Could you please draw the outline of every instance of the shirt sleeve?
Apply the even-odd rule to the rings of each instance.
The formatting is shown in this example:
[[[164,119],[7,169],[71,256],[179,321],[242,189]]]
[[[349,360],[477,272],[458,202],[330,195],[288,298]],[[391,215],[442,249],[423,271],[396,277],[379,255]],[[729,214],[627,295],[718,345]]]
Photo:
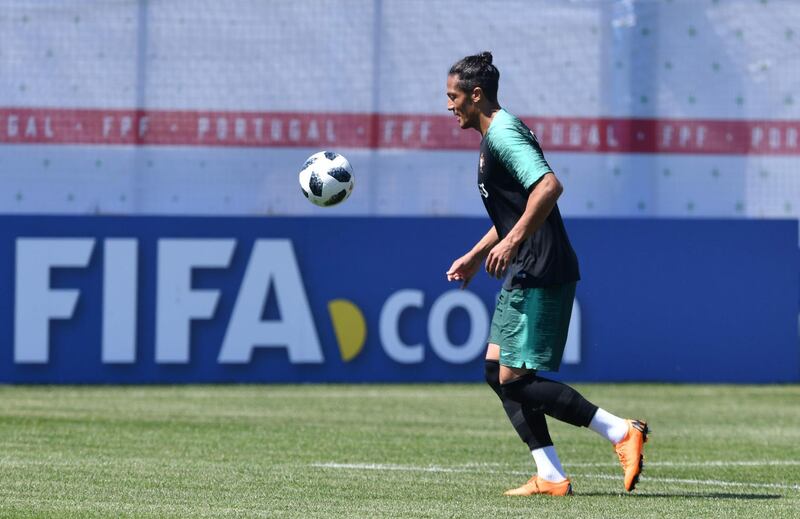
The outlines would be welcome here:
[[[495,156],[512,175],[528,190],[533,186],[546,174],[552,171],[544,156],[537,140],[530,130],[520,124],[504,126],[494,129],[489,139],[489,148]]]

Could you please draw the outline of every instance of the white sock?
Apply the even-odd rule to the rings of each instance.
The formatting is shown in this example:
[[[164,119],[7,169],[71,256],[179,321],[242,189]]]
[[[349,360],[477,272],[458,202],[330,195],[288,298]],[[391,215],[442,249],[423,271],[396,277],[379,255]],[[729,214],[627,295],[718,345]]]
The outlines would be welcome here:
[[[562,467],[554,446],[546,447],[532,450],[531,452],[536,464],[538,477],[544,480],[552,482],[560,482],[567,479]]]
[[[589,426],[589,428],[614,444],[619,443],[624,438],[628,431],[628,423],[626,420],[611,414],[599,407]]]

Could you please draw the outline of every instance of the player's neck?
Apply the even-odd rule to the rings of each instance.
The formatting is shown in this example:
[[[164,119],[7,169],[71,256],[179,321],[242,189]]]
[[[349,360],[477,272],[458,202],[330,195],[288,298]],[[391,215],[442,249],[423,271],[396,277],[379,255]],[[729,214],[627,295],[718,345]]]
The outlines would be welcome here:
[[[498,104],[494,104],[481,111],[479,118],[477,131],[478,130],[481,134],[484,138],[488,130],[495,115],[499,112],[501,108]]]

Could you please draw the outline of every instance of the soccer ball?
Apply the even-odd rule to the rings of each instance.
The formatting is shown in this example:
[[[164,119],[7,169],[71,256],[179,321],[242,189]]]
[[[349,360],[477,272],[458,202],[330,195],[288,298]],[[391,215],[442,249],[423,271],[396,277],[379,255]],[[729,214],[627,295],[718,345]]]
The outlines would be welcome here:
[[[354,185],[353,170],[347,159],[342,155],[328,151],[321,151],[309,157],[303,165],[299,175],[301,190],[308,200],[316,205],[326,207],[338,204],[347,199],[353,190]]]

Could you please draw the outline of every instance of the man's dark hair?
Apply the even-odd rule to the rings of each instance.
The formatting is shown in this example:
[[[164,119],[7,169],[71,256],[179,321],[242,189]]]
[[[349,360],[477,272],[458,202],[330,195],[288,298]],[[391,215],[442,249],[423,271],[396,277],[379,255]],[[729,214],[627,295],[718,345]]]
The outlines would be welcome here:
[[[499,71],[492,63],[493,58],[491,52],[486,51],[476,55],[467,56],[458,61],[450,68],[449,75],[454,75],[458,76],[458,80],[457,87],[470,94],[475,87],[480,87],[489,101],[496,103],[499,78]]]

